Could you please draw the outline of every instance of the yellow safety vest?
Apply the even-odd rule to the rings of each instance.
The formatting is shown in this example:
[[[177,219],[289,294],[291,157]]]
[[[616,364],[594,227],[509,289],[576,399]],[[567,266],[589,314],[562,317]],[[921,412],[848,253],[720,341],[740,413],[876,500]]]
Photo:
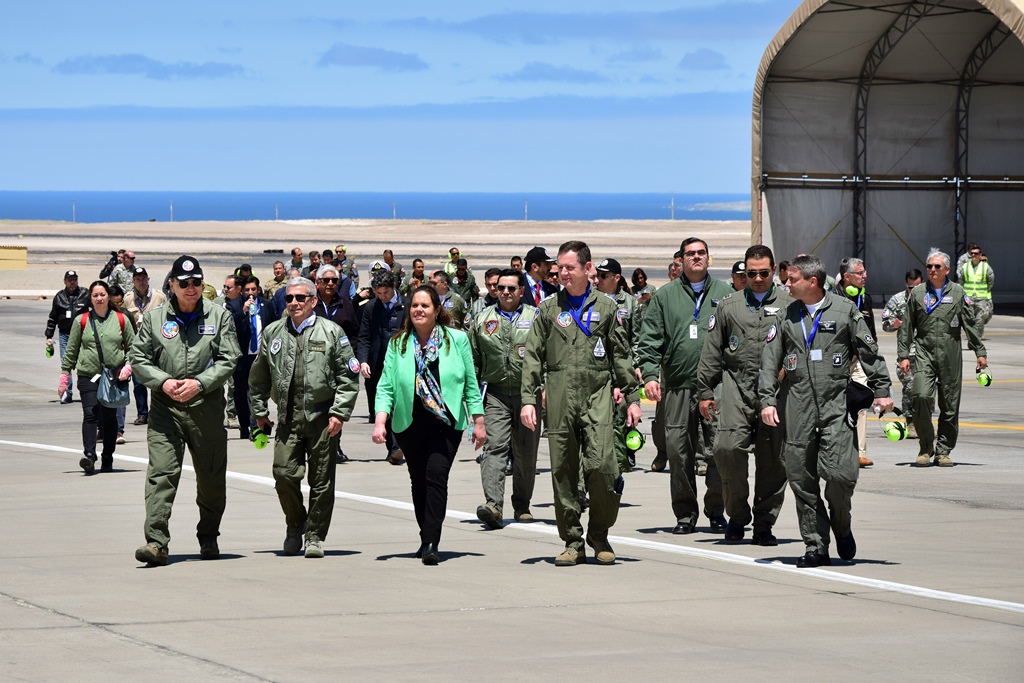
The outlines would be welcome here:
[[[986,261],[981,261],[976,269],[970,260],[969,261],[965,263],[963,270],[963,281],[962,285],[967,295],[972,298],[981,299],[992,299],[992,294],[988,287],[987,276],[988,265]]]

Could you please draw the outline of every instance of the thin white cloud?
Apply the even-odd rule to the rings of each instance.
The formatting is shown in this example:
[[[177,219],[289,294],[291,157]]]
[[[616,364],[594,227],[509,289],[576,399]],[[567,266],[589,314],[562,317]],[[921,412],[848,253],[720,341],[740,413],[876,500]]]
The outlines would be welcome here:
[[[245,75],[245,70],[241,65],[218,62],[206,62],[202,63],[180,62],[171,63],[163,62],[138,54],[122,54],[118,55],[87,55],[64,60],[54,67],[53,72],[64,75],[132,75],[154,80],[179,80],[237,78]]]
[[[660,49],[650,46],[641,45],[612,55],[607,60],[609,64],[620,64],[624,63],[628,64],[657,61],[662,59],[664,55]]]
[[[596,72],[577,69],[571,67],[557,66],[548,63],[538,62],[530,62],[516,72],[497,76],[497,80],[505,82],[553,82],[583,84],[600,83],[605,82],[609,79]]]
[[[729,67],[725,56],[718,52],[707,48],[701,48],[695,51],[685,54],[676,67],[682,69],[698,71],[704,71],[727,70]]]
[[[44,64],[43,60],[27,52],[15,56],[12,60],[16,63],[34,65],[38,66]]]
[[[343,43],[335,43],[321,57],[317,64],[320,67],[369,67],[391,72],[423,71],[429,68],[428,64],[414,54],[397,52],[381,48],[360,46]]]

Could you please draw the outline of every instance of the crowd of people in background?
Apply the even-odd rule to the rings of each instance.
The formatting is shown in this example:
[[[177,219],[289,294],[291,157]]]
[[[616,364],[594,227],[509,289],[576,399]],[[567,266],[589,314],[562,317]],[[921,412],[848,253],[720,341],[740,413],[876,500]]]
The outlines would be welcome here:
[[[373,435],[387,462],[408,468],[421,542],[416,554],[425,564],[437,564],[449,469],[467,426],[478,449],[484,500],[476,515],[490,529],[504,528],[505,477],[512,476],[513,520],[530,523],[538,443],[545,425],[549,441],[557,527],[566,547],[554,564],[567,567],[585,562],[588,544],[600,565],[616,562],[608,537],[636,457],[625,435],[639,423],[641,394],[657,404],[650,432],[657,451],[650,470],[668,471],[673,534],[693,534],[703,513],[712,532],[739,543],[752,523],[752,543],[771,547],[787,483],[795,498],[806,553],[796,563],[803,568],[830,564],[831,538],[845,561],[856,555],[849,507],[859,469],[874,464],[867,456],[866,409],[891,410],[890,374],[878,349],[866,264],[858,257],[843,258],[835,277],[811,254],[777,262],[771,248],[756,244],[731,266],[729,281],[711,278],[709,243],[695,236],[683,241],[667,267],[668,283],[656,288],[641,267],[626,277],[617,258],[594,259],[584,241],[566,241],[553,257],[540,245],[477,278],[458,246],[436,270],[414,257],[407,271],[388,248],[360,272],[345,245],[305,253],[297,246],[262,279],[243,263],[215,290],[195,257],[182,255],[157,285],[131,249],[112,252],[97,281],[82,289],[77,271],[67,270],[44,331],[49,355],[57,338],[61,360],[58,401],[70,404],[77,386],[83,409],[83,472],[110,471],[116,445],[124,442],[126,408],[105,405],[101,378],[131,383],[138,426],[147,426],[146,543],[135,552],[139,562],[167,564],[170,515],[186,445],[198,463],[200,521],[196,531],[203,559],[219,558],[217,538],[224,509],[227,429],[244,439],[275,437],[273,471],[286,521],[284,552],[321,558],[333,507],[336,466],[349,460],[342,447],[343,424],[351,419],[362,378]],[[960,401],[962,330],[982,372],[988,366],[982,334],[992,315],[993,269],[973,242],[954,267],[940,250],[929,251],[925,271],[908,269],[905,289],[888,300],[881,314],[883,331],[898,334],[896,366],[908,436],[919,441],[918,466],[952,466]],[[751,452],[755,467],[752,505],[746,476]],[[308,510],[299,485],[306,476],[311,488]],[[938,434],[930,421],[938,397]],[[276,404],[277,424],[271,421],[268,400]]]

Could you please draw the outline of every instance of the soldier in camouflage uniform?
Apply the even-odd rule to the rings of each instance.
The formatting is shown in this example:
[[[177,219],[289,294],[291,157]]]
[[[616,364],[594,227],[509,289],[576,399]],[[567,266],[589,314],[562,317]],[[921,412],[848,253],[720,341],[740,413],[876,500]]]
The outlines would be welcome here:
[[[893,295],[886,304],[881,314],[883,330],[887,332],[897,332],[902,325],[906,315],[907,298],[911,290],[922,282],[922,273],[916,268],[908,271],[905,275],[906,289]],[[913,421],[913,405],[912,390],[913,372],[912,368],[916,350],[915,345],[911,344],[909,354],[911,361],[911,372],[904,373],[897,359],[896,374],[902,385],[902,409],[907,427],[907,438],[916,439],[917,435],[916,428]]]
[[[451,327],[461,330],[471,322],[471,318],[466,301],[460,295],[450,288],[451,277],[441,269],[432,273],[429,283],[439,295],[442,305],[448,312],[452,319]]]

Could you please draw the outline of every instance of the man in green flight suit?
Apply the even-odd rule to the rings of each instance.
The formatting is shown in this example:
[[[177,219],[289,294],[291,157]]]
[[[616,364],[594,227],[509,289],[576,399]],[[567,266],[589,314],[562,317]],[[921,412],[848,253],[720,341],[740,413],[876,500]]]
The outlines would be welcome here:
[[[682,276],[657,290],[644,315],[638,348],[638,359],[644,380],[646,397],[659,402],[664,401],[665,434],[667,453],[670,464],[670,495],[676,523],[672,534],[693,534],[699,513],[696,491],[696,467],[695,458],[701,425],[697,397],[697,368],[710,319],[717,310],[721,300],[734,291],[731,285],[710,277],[708,273],[709,256],[707,242],[691,236],[682,242],[679,253],[682,257]],[[709,457],[705,482],[704,513],[709,519],[712,532],[723,533],[726,529],[721,479],[713,457]]]
[[[485,426],[488,434],[481,463],[481,480],[486,503],[477,508],[477,517],[490,529],[502,529],[506,471],[511,446],[513,458],[512,477],[513,484],[512,501],[515,521],[533,522],[530,506],[535,484],[539,431],[529,429],[522,424],[520,417],[522,405],[520,394],[522,383],[522,368],[527,341],[539,309],[521,302],[526,278],[521,272],[507,269],[498,273],[496,282],[497,305],[485,307],[474,317],[469,333],[477,379],[484,387]]]
[[[451,328],[462,330],[465,325],[472,321],[468,313],[468,306],[465,300],[450,287],[451,276],[443,271],[439,270],[431,274],[429,283],[438,294],[444,308],[448,311],[452,321]]]
[[[195,257],[184,255],[175,260],[169,275],[170,297],[165,305],[145,313],[130,355],[133,372],[153,394],[147,436],[149,459],[145,491],[146,515],[144,530],[147,543],[135,551],[137,561],[166,566],[168,560],[169,520],[180,477],[185,447],[190,451],[197,481],[197,502],[200,512],[197,530],[201,559],[219,559],[217,538],[226,500],[227,433],[223,425],[225,402],[223,387],[241,355],[230,312],[203,297],[203,271]]]
[[[275,440],[273,470],[278,495],[287,526],[283,550],[286,555],[296,555],[302,547],[306,558],[324,558],[322,543],[327,537],[335,501],[336,454],[344,421],[349,419],[357,397],[360,366],[354,355],[350,341],[340,326],[313,313],[317,304],[316,287],[309,279],[295,278],[288,281],[285,299],[287,316],[263,330],[259,353],[248,376],[253,414],[260,429],[268,430],[272,427],[267,402],[269,396],[277,406],[278,427]],[[309,510],[304,507],[301,486],[307,468],[310,491]]]
[[[546,378],[547,423],[557,527],[567,548],[555,558],[555,566],[572,566],[586,561],[578,491],[582,448],[582,468],[591,499],[587,541],[594,549],[598,564],[613,564],[616,558],[606,536],[617,517],[623,482],[615,461],[612,428],[614,402],[629,400],[627,423],[633,426],[642,415],[626,335],[616,316],[617,307],[611,299],[590,287],[589,276],[593,266],[589,247],[581,241],[569,241],[560,246],[557,261],[562,290],[542,302],[528,338],[523,366],[521,422],[529,429],[537,429],[537,395]]]
[[[857,356],[867,376],[868,395],[874,397],[871,405],[882,413],[892,408],[890,377],[862,313],[851,300],[825,291],[826,272],[823,263],[814,256],[797,256],[787,270],[789,291],[794,300],[782,313],[775,335],[766,336],[758,388],[762,421],[771,428],[779,425],[778,403],[779,371],[785,369],[785,433],[784,459],[788,481],[795,497],[800,531],[806,550],[795,566],[807,569],[829,564],[830,528],[835,537],[840,559],[851,560],[856,556],[856,543],[852,532],[851,503],[860,468],[856,440],[857,413],[850,414],[847,397],[851,362]],[[818,479],[825,480],[823,500]]]
[[[918,467],[928,467],[934,454],[935,465],[947,467],[954,464],[950,455],[957,442],[962,376],[961,328],[967,335],[968,345],[977,357],[976,372],[987,369],[987,353],[977,328],[971,301],[961,286],[949,281],[950,260],[948,255],[936,249],[931,249],[927,259],[927,282],[916,286],[907,298],[906,316],[898,332],[897,357],[903,373],[911,372],[910,347],[917,346],[913,367],[913,387],[914,421],[919,439],[919,454],[916,461]],[[939,411],[937,444],[931,418],[931,408],[937,386]]]
[[[782,455],[784,432],[782,427],[770,427],[761,420],[758,385],[763,349],[767,340],[776,337],[781,316],[793,300],[787,292],[774,285],[775,262],[771,249],[764,245],[754,245],[747,249],[743,263],[745,288],[725,298],[710,321],[698,369],[698,388],[699,408],[705,419],[710,420],[713,412],[718,413],[718,429],[713,457],[721,474],[723,494],[728,521],[724,539],[735,542],[743,539],[746,525],[753,521],[752,544],[773,547],[778,544],[772,530],[781,509],[787,484]],[[753,509],[749,503],[748,454],[753,449],[755,464]],[[722,387],[720,400],[716,401],[714,392],[717,386]]]
[[[604,259],[596,267],[596,288],[614,300],[617,307],[616,318],[625,330],[631,354],[630,363],[636,373],[636,351],[639,338],[640,320],[637,316],[638,312],[637,300],[630,293],[621,273],[621,264],[615,259]],[[614,429],[617,464],[621,473],[632,471],[626,441],[626,420],[628,405],[624,401],[615,407]]]

